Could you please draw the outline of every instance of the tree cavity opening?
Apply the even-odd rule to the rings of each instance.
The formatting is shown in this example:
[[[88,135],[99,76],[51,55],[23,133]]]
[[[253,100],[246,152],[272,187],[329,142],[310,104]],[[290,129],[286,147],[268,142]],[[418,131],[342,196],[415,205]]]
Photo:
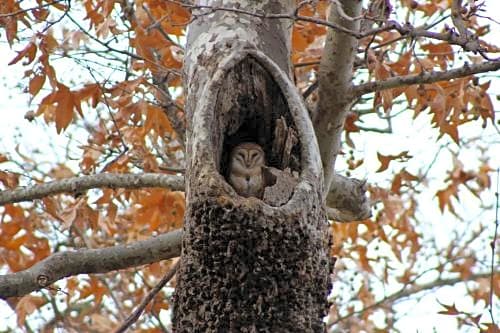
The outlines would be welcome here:
[[[273,168],[287,173],[294,177],[298,178],[301,172],[301,145],[298,132],[286,100],[279,87],[269,72],[249,55],[232,68],[228,70],[218,92],[215,110],[217,122],[221,131],[217,136],[215,143],[219,150],[217,164],[218,170],[222,176],[227,177],[229,164],[230,153],[235,146],[245,142],[251,142],[259,145],[264,150],[268,168]],[[276,182],[275,176],[270,175],[267,180],[270,186]]]

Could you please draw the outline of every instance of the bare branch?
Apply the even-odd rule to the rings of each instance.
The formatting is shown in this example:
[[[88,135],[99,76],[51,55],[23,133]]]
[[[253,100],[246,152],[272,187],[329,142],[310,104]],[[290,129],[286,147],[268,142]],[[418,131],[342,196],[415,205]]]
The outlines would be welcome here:
[[[342,321],[347,319],[353,316],[361,314],[369,310],[377,308],[383,305],[383,304],[396,302],[421,292],[445,286],[449,286],[464,282],[487,278],[491,275],[490,271],[481,273],[471,274],[467,279],[461,278],[463,277],[444,279],[440,278],[432,282],[420,285],[415,283],[405,285],[401,290],[386,297],[377,302],[363,308],[357,311],[354,311],[345,316],[339,318],[330,324],[329,325],[330,327],[335,325]],[[499,274],[500,270],[494,273]],[[411,286],[407,288],[408,285]]]
[[[403,76],[393,77],[386,80],[369,82],[352,87],[352,96],[355,97],[361,96],[368,93],[385,90],[408,85],[432,83],[440,81],[444,81],[476,74],[481,73],[499,70],[500,68],[500,61],[492,61],[479,64],[468,65],[467,63],[462,67],[445,71],[429,72],[423,72],[418,74]]]
[[[388,21],[384,26],[367,31],[361,34],[361,36],[357,36],[357,38],[361,38],[374,35],[386,31],[396,30],[403,36],[410,38],[417,38],[422,37],[444,41],[454,45],[460,45],[465,51],[480,52],[487,51],[480,46],[479,40],[473,36],[467,36],[459,35],[451,29],[445,33],[441,33],[429,31],[423,28],[416,28],[409,24],[403,25],[395,21]]]
[[[193,14],[193,19],[219,11],[229,11],[261,18],[266,19],[286,19],[298,21],[308,22],[328,27],[338,32],[342,32],[355,38],[360,39],[378,34],[385,31],[391,31],[395,30],[399,32],[403,38],[417,38],[422,37],[444,41],[452,44],[461,46],[465,51],[470,51],[479,53],[488,60],[485,54],[487,50],[482,47],[478,38],[469,32],[465,34],[458,34],[452,29],[442,33],[430,31],[423,27],[415,27],[408,23],[402,24],[396,21],[389,20],[381,27],[362,32],[358,29],[350,29],[343,25],[334,23],[332,20],[324,20],[313,17],[303,16],[297,14],[297,9],[290,14],[270,14],[247,11],[242,9],[204,5],[198,5],[188,4],[173,0],[167,0],[167,1],[181,5],[187,8],[205,10],[201,13]],[[351,16],[344,10],[345,4],[341,6],[341,1],[336,0],[334,6],[340,18],[351,23],[358,20],[364,16],[359,12],[360,15]]]
[[[495,263],[496,243],[497,242],[499,226],[500,197],[500,168],[497,168],[496,173],[497,182],[495,195],[496,199],[495,210],[495,225],[493,238],[490,244],[491,250],[491,271],[490,280],[489,303],[488,308],[493,323],[495,324],[494,314],[493,312],[494,304],[494,300],[493,296],[494,292],[494,285],[495,277],[494,279]]]
[[[123,245],[98,249],[84,249],[76,251],[56,253],[27,269],[16,273],[0,275],[0,299],[16,296],[21,296],[33,291],[48,287],[53,283],[63,278],[80,274],[104,273],[116,270],[148,264],[180,256],[181,248],[182,230],[179,229],[156,237]]]
[[[75,193],[82,192],[94,188],[100,188],[104,187],[111,188],[128,188],[133,189],[145,187],[157,187],[183,191],[184,189],[184,177],[171,175],[150,173],[140,174],[125,174],[103,173],[100,174],[62,179],[31,187],[0,191],[0,205],[43,198],[46,196],[64,192]]]
[[[171,280],[177,271],[180,263],[179,259],[170,269],[164,276],[160,281],[148,294],[143,300],[139,306],[138,306],[115,332],[116,333],[121,333],[126,331],[139,317],[144,310],[144,309],[152,300],[166,284],[167,282]]]

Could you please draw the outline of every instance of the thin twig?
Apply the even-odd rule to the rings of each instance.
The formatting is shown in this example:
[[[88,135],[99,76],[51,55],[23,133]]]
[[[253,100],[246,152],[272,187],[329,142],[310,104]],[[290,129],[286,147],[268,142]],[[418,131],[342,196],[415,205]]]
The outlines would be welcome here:
[[[149,9],[144,3],[142,7],[148,16],[151,21],[154,22],[145,30],[155,29],[169,42],[183,50],[184,50],[184,47],[179,44],[172,39],[165,31],[162,27],[161,24],[161,20],[162,22],[163,18],[156,20],[156,19]]]
[[[495,222],[495,226],[493,239],[490,245],[492,253],[491,258],[491,269],[490,280],[489,303],[489,311],[492,322],[495,327],[495,321],[493,311],[493,302],[494,284],[495,278],[494,280],[495,270],[495,255],[496,243],[498,235],[499,221],[500,199],[499,200],[500,194],[500,168],[497,168],[496,176],[497,176],[496,192],[495,193],[496,201]]]
[[[41,9],[45,7],[47,7],[63,2],[67,1],[65,0],[57,0],[49,3],[44,4],[34,7],[27,8],[25,9],[21,9],[17,11],[8,13],[0,14],[0,18],[4,18],[14,16],[32,11]]]
[[[180,264],[180,259],[170,269],[160,281],[148,294],[143,300],[139,306],[135,309],[123,323],[114,333],[120,333],[124,332],[135,322],[136,322],[139,317],[145,308],[160,291],[164,287],[168,281],[170,281],[175,274]]]
[[[108,113],[117,132],[119,138],[122,145],[123,149],[114,159],[110,161],[103,167],[99,173],[105,172],[108,167],[117,161],[129,151],[129,148],[124,140],[122,133],[117,123],[112,111],[107,97],[104,91],[103,86],[107,83],[105,82],[101,85],[98,81],[90,67],[86,67],[89,73],[96,83],[102,96],[107,109]]]

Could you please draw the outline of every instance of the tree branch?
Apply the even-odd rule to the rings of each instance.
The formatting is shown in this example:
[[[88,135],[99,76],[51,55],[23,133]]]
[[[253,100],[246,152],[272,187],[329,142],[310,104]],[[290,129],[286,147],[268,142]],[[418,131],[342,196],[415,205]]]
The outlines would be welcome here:
[[[408,285],[412,285],[408,289],[406,285],[400,290],[380,300],[357,311],[354,311],[345,316],[339,318],[330,324],[329,325],[330,327],[335,325],[342,321],[347,319],[353,316],[361,314],[369,310],[377,308],[388,302],[396,302],[400,300],[411,296],[418,293],[440,287],[453,285],[459,283],[481,279],[490,277],[491,272],[484,272],[470,275],[467,279],[461,278],[463,277],[444,279],[440,278],[434,281],[421,285],[414,283]],[[496,271],[495,274],[499,274],[500,271]]]
[[[368,93],[405,86],[416,84],[423,84],[449,80],[475,74],[499,70],[500,68],[500,61],[490,61],[479,64],[468,65],[467,63],[462,67],[445,71],[427,72],[404,76],[393,77],[386,80],[378,81],[374,81],[358,85],[353,87],[351,92],[351,96],[358,97]]]
[[[177,271],[180,264],[180,259],[174,264],[173,264],[169,270],[160,281],[148,294],[143,300],[139,306],[132,312],[122,324],[114,333],[122,333],[126,331],[132,324],[136,322],[146,307],[161,290],[173,277]]]
[[[328,193],[333,180],[336,157],[339,152],[341,137],[345,116],[350,107],[352,100],[348,93],[351,88],[352,77],[354,61],[358,42],[356,38],[349,34],[330,29],[327,34],[324,50],[319,69],[319,99],[314,121],[314,126],[318,142],[323,166],[325,185],[324,194]],[[340,23],[345,29],[359,31],[359,21],[345,20],[340,14],[337,6],[330,6],[330,21]],[[351,1],[344,0],[340,2],[343,7],[343,13],[351,17],[358,17],[361,13],[361,1]]]
[[[451,29],[443,33],[430,31],[423,27],[415,27],[408,23],[404,24],[391,20],[386,22],[382,27],[376,28],[361,32],[359,28],[349,27],[349,25],[338,24],[339,20],[324,20],[313,17],[298,15],[296,9],[290,14],[270,14],[247,11],[242,9],[204,5],[195,5],[173,0],[167,0],[167,1],[178,4],[187,8],[205,10],[204,12],[193,14],[193,19],[219,11],[225,11],[238,13],[266,19],[287,19],[295,21],[303,21],[325,26],[333,30],[347,34],[359,40],[366,37],[376,35],[382,32],[395,30],[400,33],[403,38],[426,38],[444,41],[454,45],[460,45],[464,50],[482,54],[484,58],[488,59],[485,55],[486,49],[482,47],[478,38],[470,32],[457,34],[454,30]],[[346,7],[346,3],[339,1],[335,1],[335,7],[330,9],[338,13],[338,17],[347,22],[353,23],[366,16],[361,15],[361,10],[354,16],[350,16],[347,9],[341,7]],[[457,25],[457,18],[452,18],[455,25]],[[462,30],[460,24],[458,26],[459,31]]]
[[[43,184],[30,187],[11,190],[0,191],[0,205],[43,198],[50,195],[66,192],[79,193],[94,188],[100,188],[104,187],[111,188],[132,188],[153,187],[168,188],[172,190],[184,191],[184,177],[171,175],[150,173],[140,174],[128,174],[102,173],[94,175],[75,177],[53,181]]]
[[[33,200],[42,198],[48,196],[66,192],[71,193],[76,193],[95,188],[126,188],[133,189],[145,187],[153,187],[166,188],[177,191],[184,191],[184,177],[162,174],[147,173],[143,174],[129,174],[103,173],[95,175],[75,177],[53,181],[48,183],[10,190],[0,191],[0,205]],[[328,210],[328,217],[334,221],[345,222],[364,219],[370,215],[370,204],[365,194],[365,191],[360,191],[360,181],[339,175],[335,175],[333,180],[332,191],[328,195],[327,203],[331,203],[331,209]]]
[[[367,188],[366,181],[346,177],[336,173],[332,181],[326,200],[328,218],[337,222],[347,222],[364,220],[371,216],[371,205],[370,201],[366,195]]]
[[[182,230],[179,229],[159,236],[128,244],[98,249],[84,249],[76,251],[55,253],[26,270],[10,274],[0,275],[0,299],[16,296],[21,296],[33,291],[42,289],[63,278],[80,274],[104,273],[116,270],[148,264],[180,256],[181,248]]]
[[[418,27],[414,27],[408,23],[403,25],[395,21],[388,21],[383,27],[372,29],[361,34],[358,38],[370,36],[386,31],[396,30],[403,36],[407,38],[420,38],[422,37],[444,41],[454,45],[460,45],[465,51],[478,52],[482,53],[486,51],[480,44],[478,39],[472,35],[458,35],[455,31],[451,30],[443,33],[429,31],[423,28]]]

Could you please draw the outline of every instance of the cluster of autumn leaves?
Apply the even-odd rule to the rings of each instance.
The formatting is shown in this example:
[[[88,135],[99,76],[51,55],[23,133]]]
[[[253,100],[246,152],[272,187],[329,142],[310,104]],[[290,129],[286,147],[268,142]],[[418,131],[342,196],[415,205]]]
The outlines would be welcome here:
[[[158,98],[161,93],[153,81],[159,80],[171,90],[180,89],[183,46],[186,25],[192,18],[188,9],[176,1],[140,0],[133,2],[121,0],[74,0],[70,9],[68,2],[38,0],[36,9],[26,10],[18,0],[4,0],[0,6],[0,25],[10,46],[18,53],[8,64],[25,70],[26,97],[35,108],[25,114],[28,121],[40,120],[55,127],[58,134],[70,131],[86,118],[99,119],[88,129],[87,141],[79,144],[78,171],[63,165],[51,165],[47,172],[28,181],[19,173],[9,172],[6,166],[42,163],[27,156],[0,153],[0,183],[5,190],[78,175],[102,172],[172,172],[183,164],[182,146]],[[58,250],[82,247],[101,247],[144,238],[181,227],[185,206],[183,193],[159,189],[105,189],[72,195],[57,195],[26,204],[8,204],[0,208],[0,264],[13,272],[23,270]],[[402,284],[409,283],[417,273],[410,268],[417,261],[424,237],[418,230],[415,215],[418,205],[414,195],[421,177],[403,168],[394,174],[388,187],[372,186],[370,192],[372,201],[382,203],[374,218],[356,223],[332,224],[334,243],[331,253],[347,261],[355,262],[364,276],[364,283],[354,293],[365,308],[374,302],[376,292],[367,287],[374,278],[388,281],[391,274]],[[134,269],[100,277],[89,276],[68,278],[62,286],[63,295],[49,291],[41,296],[28,295],[12,307],[16,309],[19,324],[24,326],[28,315],[41,307],[50,307],[54,296],[63,299],[66,309],[76,309],[70,326],[83,330],[109,330],[144,297],[147,288],[166,271],[169,263],[155,263],[140,272]],[[481,119],[484,126],[494,118],[494,108],[488,90],[490,82],[480,83],[474,76],[447,81],[388,89],[376,93],[368,103],[390,116],[396,100],[403,99],[416,118],[421,111],[432,114],[431,125],[458,144],[461,125]],[[446,42],[406,41],[395,32],[387,31],[360,40],[361,72],[372,80],[382,80],[397,76],[448,69],[455,60],[456,50]],[[310,22],[296,22],[292,34],[294,78],[299,89],[306,90],[316,79],[326,27]],[[454,212],[453,198],[459,199],[459,187],[464,186],[477,196],[491,185],[491,168],[485,161],[477,171],[467,170],[457,159],[443,189],[436,193],[440,209]],[[95,74],[87,82],[59,76],[56,57],[76,58],[78,52],[109,56],[110,62],[121,69],[121,79],[112,81]],[[448,1],[436,1],[420,4],[402,0],[399,10],[410,15],[415,10],[426,19],[438,15],[448,8]],[[376,253],[369,253],[367,244],[376,239],[386,244],[391,254],[408,267],[401,276],[391,272],[389,261],[381,262]],[[158,324],[161,310],[170,307],[164,298],[150,306],[148,315],[141,319],[152,333],[151,325]],[[387,172],[390,163],[412,159],[411,152],[405,151],[395,155],[377,155],[381,165],[378,172]],[[320,1],[315,5],[302,6],[299,14],[325,19],[328,1]],[[356,124],[362,115],[351,112],[346,119],[345,134],[363,131]],[[342,313],[355,311],[349,303],[332,307],[331,318],[340,318]],[[454,269],[465,277],[474,271],[474,261],[468,261]],[[472,19],[469,26],[479,34],[486,34],[488,30]],[[72,24],[74,6],[83,13],[78,21],[83,30]],[[184,97],[178,93],[171,101],[182,109]],[[477,301],[485,296],[477,287],[469,293]],[[369,325],[372,309],[368,309],[359,323]],[[318,96],[314,93],[307,98],[313,106]],[[348,164],[349,170],[355,170],[361,163]],[[114,299],[114,305],[103,301],[104,297]]]

